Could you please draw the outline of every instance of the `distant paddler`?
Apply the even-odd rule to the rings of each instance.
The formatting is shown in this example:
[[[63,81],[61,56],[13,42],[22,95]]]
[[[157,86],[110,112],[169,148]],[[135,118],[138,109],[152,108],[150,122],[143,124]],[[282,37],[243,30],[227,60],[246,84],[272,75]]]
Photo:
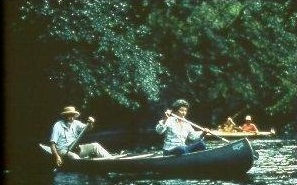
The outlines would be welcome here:
[[[252,121],[252,117],[249,115],[248,114],[245,118],[245,121],[241,127],[239,127],[242,131],[247,132],[257,133],[259,132],[257,127],[256,126]]]
[[[228,117],[224,123],[224,124],[219,126],[218,129],[219,131],[228,132],[235,132],[239,129],[238,128],[235,123],[231,117]]]

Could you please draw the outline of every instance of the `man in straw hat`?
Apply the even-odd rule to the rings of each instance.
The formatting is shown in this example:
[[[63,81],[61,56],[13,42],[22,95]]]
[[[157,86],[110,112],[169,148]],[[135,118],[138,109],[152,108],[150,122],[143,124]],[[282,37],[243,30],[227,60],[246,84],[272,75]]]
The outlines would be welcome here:
[[[242,131],[249,132],[253,132],[257,133],[258,131],[258,130],[256,126],[252,121],[252,117],[249,115],[248,114],[245,118],[245,120],[244,124],[240,127]]]
[[[80,114],[73,106],[67,106],[61,113],[62,119],[56,122],[53,127],[51,138],[50,143],[51,141],[51,149],[56,161],[55,161],[57,166],[61,166],[63,162],[62,158],[66,156],[73,159],[77,159],[85,157],[111,157],[111,154],[102,147],[99,143],[95,143],[83,144],[76,147],[74,151],[69,151],[70,146],[77,140],[79,135],[82,131],[87,125],[76,119]],[[87,121],[92,126],[95,120],[90,116]]]

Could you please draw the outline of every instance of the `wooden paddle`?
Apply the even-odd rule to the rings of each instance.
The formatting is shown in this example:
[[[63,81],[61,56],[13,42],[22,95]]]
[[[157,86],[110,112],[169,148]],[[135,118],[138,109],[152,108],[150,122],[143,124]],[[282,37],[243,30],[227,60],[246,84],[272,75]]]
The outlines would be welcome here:
[[[234,119],[244,112],[245,110],[249,108],[249,105],[247,105],[244,107],[239,111],[232,116],[230,117],[233,119]]]
[[[77,138],[69,147],[67,151],[67,155],[70,150],[71,152],[83,136],[87,130],[91,125],[92,123],[88,121],[87,125],[86,126],[81,132]]]
[[[189,121],[184,118],[183,118],[172,113],[170,115],[177,118],[182,120],[190,124],[190,125],[203,131],[206,129]],[[211,132],[207,132],[214,136],[228,143],[230,142],[230,141],[226,139]]]

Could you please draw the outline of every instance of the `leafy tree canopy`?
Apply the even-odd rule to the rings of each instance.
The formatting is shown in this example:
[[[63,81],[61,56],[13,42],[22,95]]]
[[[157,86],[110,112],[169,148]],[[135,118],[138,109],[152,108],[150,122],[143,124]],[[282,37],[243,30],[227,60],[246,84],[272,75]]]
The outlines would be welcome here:
[[[22,9],[22,19],[42,28],[38,36],[46,42],[56,42],[65,46],[63,52],[59,52],[55,59],[55,63],[48,78],[62,88],[70,86],[73,90],[72,96],[78,100],[83,97],[85,105],[94,97],[109,97],[115,102],[131,109],[137,110],[144,102],[158,102],[183,97],[189,99],[195,106],[197,110],[209,111],[209,115],[213,115],[216,111],[223,112],[225,116],[229,109],[237,109],[245,105],[249,105],[263,111],[268,115],[293,114],[297,91],[297,79],[296,75],[297,65],[297,4],[295,0],[279,1],[266,1],[262,0],[250,1],[228,0],[224,1],[212,0],[190,1],[192,0],[135,1],[123,0],[119,1],[95,0],[83,0],[35,1],[27,0]]]
[[[146,26],[139,25],[135,25],[129,22],[129,9],[131,8],[127,2],[115,1],[88,1],[73,0],[69,1],[58,1],[28,2],[22,9],[25,14],[23,19],[29,19],[35,22],[46,21],[44,32],[40,33],[41,38],[46,40],[53,39],[65,45],[69,49],[55,58],[58,62],[52,70],[50,79],[62,87],[71,86],[76,89],[71,96],[77,96],[81,89],[86,103],[91,97],[108,96],[120,104],[134,109],[139,107],[138,93],[144,96],[150,101],[154,101],[158,99],[160,92],[160,84],[158,75],[163,71],[158,60],[159,54],[154,51],[143,48],[137,43],[144,35],[148,34],[149,30]]]

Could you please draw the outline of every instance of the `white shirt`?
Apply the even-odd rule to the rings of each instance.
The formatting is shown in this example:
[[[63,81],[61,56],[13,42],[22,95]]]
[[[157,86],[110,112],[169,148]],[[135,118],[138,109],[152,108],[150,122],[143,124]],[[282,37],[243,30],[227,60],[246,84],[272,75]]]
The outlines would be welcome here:
[[[68,150],[68,148],[77,138],[80,133],[86,125],[81,122],[82,121],[75,120],[71,123],[65,123],[65,121],[61,120],[54,124],[52,133],[51,138],[51,142],[54,142],[56,145],[58,151],[64,150]]]
[[[178,146],[186,146],[186,141],[187,139],[194,140],[200,138],[200,136],[202,132],[196,132],[190,124],[186,122],[178,123],[178,119],[173,117],[169,117],[164,124],[164,120],[160,120],[158,124],[156,126],[156,132],[160,134],[165,134],[163,149],[166,150],[170,150]]]

